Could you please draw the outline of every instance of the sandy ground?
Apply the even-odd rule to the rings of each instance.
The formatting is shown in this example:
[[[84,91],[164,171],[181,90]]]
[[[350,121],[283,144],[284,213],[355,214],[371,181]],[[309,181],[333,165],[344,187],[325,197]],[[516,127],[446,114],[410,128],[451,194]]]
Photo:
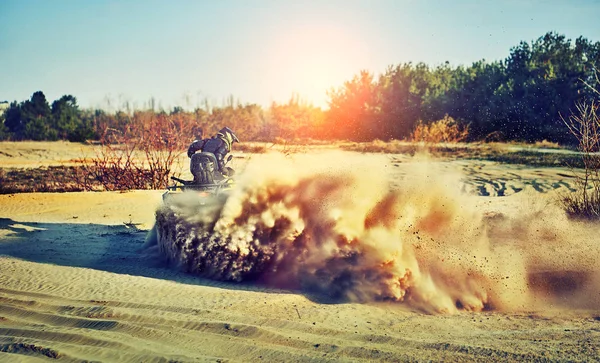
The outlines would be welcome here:
[[[96,151],[100,149],[96,146],[61,141],[53,142],[35,142],[31,141],[19,142],[5,142],[0,142],[0,165],[4,168],[34,168],[46,166],[73,165],[80,160],[94,156]]]
[[[45,361],[57,358],[61,361],[161,362],[166,361],[402,361],[406,360],[469,361],[559,360],[578,361],[600,360],[600,309],[593,303],[575,307],[566,295],[559,298],[566,301],[514,309],[471,312],[462,310],[449,314],[430,314],[405,304],[395,302],[333,303],[306,292],[274,289],[247,283],[227,283],[208,280],[167,267],[158,259],[148,257],[142,250],[147,230],[153,225],[155,210],[161,202],[161,191],[133,191],[129,192],[39,193],[0,196],[0,361]],[[438,162],[428,161],[428,168],[460,174],[464,191],[484,213],[518,214],[534,205],[550,205],[557,192],[574,188],[568,170],[544,168],[537,169],[484,162]],[[372,156],[388,173],[397,189],[413,176],[414,161],[402,155]],[[42,152],[40,157],[51,155],[51,160],[69,160],[77,153],[72,147],[67,154]],[[29,159],[12,165],[29,166]],[[586,291],[598,299],[597,290]],[[591,251],[598,251],[598,246],[590,245]]]

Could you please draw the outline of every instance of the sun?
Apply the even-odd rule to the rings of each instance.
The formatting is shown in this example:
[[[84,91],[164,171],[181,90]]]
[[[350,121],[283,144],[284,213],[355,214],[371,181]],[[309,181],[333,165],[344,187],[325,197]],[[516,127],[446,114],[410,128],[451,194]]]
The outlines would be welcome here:
[[[360,40],[349,31],[331,26],[297,28],[279,35],[275,44],[270,50],[271,56],[271,65],[267,79],[281,92],[295,93],[316,106],[326,107],[326,92],[333,87],[340,87],[345,80],[351,79],[353,75],[358,73],[368,57],[368,50]],[[289,98],[289,94],[276,95],[281,99]]]

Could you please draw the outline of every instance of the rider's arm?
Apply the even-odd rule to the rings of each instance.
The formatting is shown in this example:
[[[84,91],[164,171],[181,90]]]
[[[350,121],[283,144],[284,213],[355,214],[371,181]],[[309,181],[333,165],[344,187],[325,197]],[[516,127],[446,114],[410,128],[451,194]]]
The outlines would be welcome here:
[[[215,153],[214,153],[217,159],[219,165],[219,170],[222,171],[225,164],[224,160],[225,156],[229,151],[226,144],[222,142],[221,146],[217,149]]]
[[[203,148],[206,141],[207,140],[196,140],[189,146],[187,154],[189,158],[190,157],[197,151],[202,149]]]

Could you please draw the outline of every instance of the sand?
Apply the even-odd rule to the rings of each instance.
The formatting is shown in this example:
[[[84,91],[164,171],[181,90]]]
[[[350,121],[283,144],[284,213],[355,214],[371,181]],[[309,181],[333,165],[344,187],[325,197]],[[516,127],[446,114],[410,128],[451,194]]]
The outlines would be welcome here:
[[[475,312],[459,309],[451,313],[431,313],[402,302],[386,301],[338,303],[306,291],[279,289],[253,283],[233,283],[213,281],[169,267],[144,249],[146,232],[153,226],[155,209],[160,205],[162,191],[133,191],[129,192],[37,193],[0,196],[0,361],[45,361],[58,358],[63,361],[151,362],[156,361],[300,361],[507,360],[559,360],[582,361],[598,360],[600,345],[600,306],[596,305],[598,289],[592,286],[583,291],[592,297],[590,301],[572,300],[580,291],[561,290],[561,294],[535,304]],[[574,187],[568,170],[501,165],[487,162],[439,162],[430,160],[425,165],[436,174],[445,170],[460,174],[463,179],[461,186],[476,209],[487,215],[518,216],[541,206],[549,210],[558,192]],[[424,164],[400,155],[371,156],[374,163],[390,169],[393,183],[399,188],[406,184]],[[575,248],[583,248],[577,241],[584,241],[592,258],[599,249],[585,233],[596,228],[576,225],[567,228]],[[561,239],[559,244],[547,244],[568,259],[570,246]],[[595,273],[594,264],[578,256],[577,262],[585,273]],[[531,239],[524,229],[522,239],[542,248],[534,227]],[[540,253],[537,263],[547,267],[556,258]],[[509,233],[500,225],[498,234]],[[354,158],[355,154],[346,152],[345,157]]]
[[[0,143],[0,165],[4,168],[34,168],[46,166],[75,165],[80,160],[94,156],[99,147],[93,145],[61,141],[53,142],[36,142],[32,141],[14,142],[4,141]]]

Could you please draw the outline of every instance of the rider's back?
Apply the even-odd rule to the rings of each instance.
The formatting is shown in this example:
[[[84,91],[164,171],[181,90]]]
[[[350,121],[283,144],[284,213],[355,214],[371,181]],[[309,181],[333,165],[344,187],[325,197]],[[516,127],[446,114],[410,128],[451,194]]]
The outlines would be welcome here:
[[[211,137],[213,138],[207,139],[202,148],[203,153],[204,152],[210,152],[214,154],[219,152],[223,147],[225,143],[220,138],[216,137]]]

